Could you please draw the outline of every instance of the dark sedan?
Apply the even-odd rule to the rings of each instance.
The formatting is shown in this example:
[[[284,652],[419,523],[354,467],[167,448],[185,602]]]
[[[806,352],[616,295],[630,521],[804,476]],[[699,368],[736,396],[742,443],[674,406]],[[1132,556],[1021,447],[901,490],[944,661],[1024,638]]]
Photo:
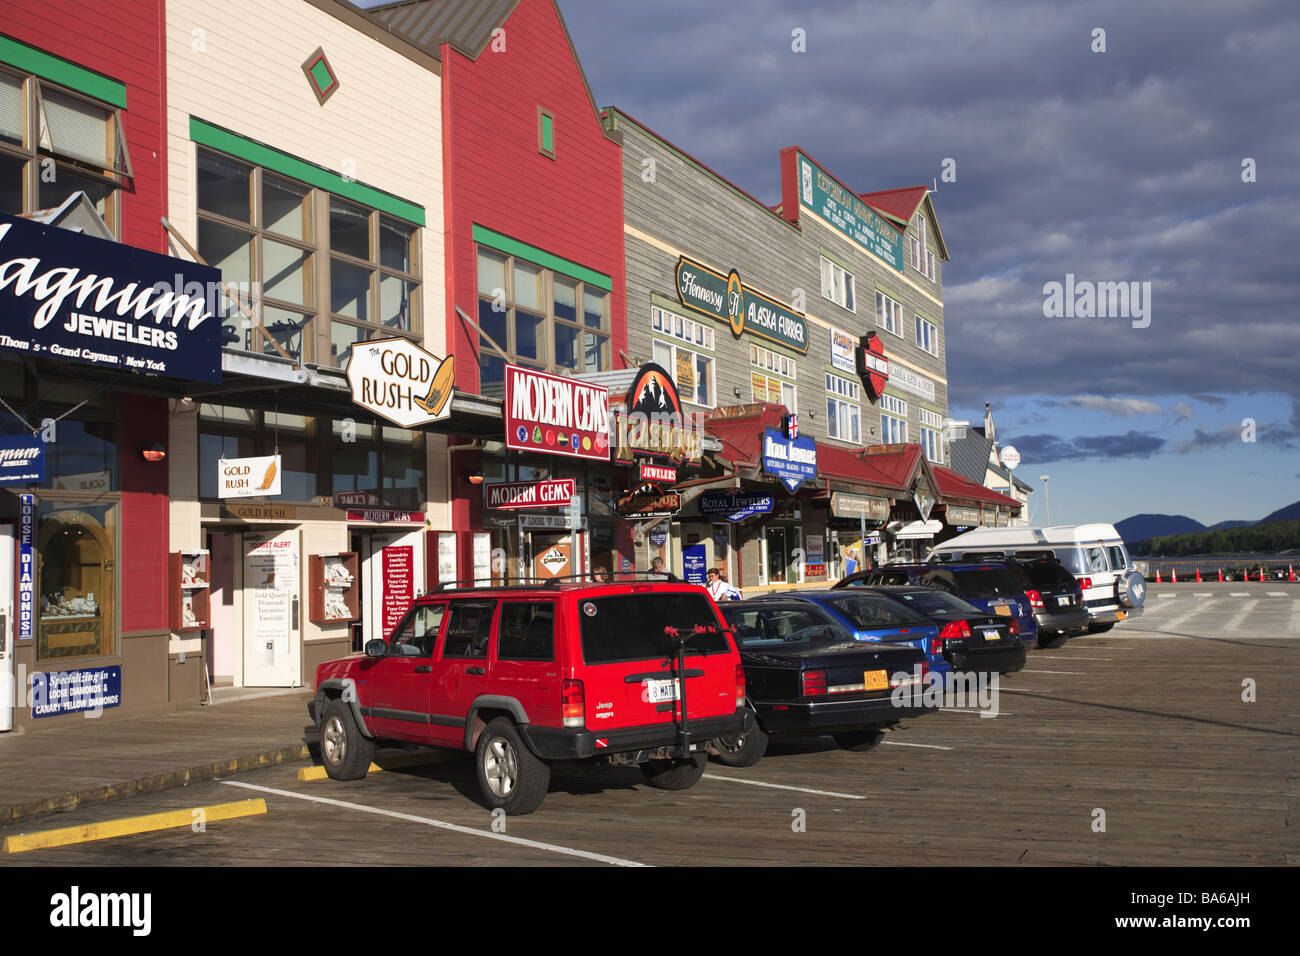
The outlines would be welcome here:
[[[853,751],[873,750],[888,730],[903,719],[932,712],[936,707],[914,703],[910,692],[905,699],[893,691],[918,684],[926,670],[924,653],[916,648],[858,641],[823,610],[807,602],[767,600],[722,603],[719,607],[734,633],[745,673],[747,697],[757,719],[750,733],[717,738],[712,742],[720,761],[731,766],[750,766],[763,757],[771,734],[831,735],[842,748]]]
[[[897,586],[873,589],[890,596],[911,607],[940,626],[939,640],[945,658],[956,672],[1012,673],[1022,669],[1026,660],[1026,648],[1018,636],[1018,619],[988,614],[967,601],[937,589],[918,586]]]

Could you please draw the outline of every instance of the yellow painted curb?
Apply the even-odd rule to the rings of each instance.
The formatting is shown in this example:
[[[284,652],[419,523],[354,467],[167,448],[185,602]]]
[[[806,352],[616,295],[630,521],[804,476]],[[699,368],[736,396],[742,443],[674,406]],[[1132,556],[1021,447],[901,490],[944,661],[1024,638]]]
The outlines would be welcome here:
[[[268,813],[264,798],[172,811],[6,837],[3,844],[3,852],[11,854],[112,838],[159,830],[191,826],[198,822],[206,823]]]
[[[367,771],[368,774],[450,760],[455,759],[454,755],[435,751],[427,753],[408,754],[386,757],[380,761],[371,763]],[[297,778],[301,781],[310,781],[324,779],[328,776],[324,766],[313,766],[299,769]]]

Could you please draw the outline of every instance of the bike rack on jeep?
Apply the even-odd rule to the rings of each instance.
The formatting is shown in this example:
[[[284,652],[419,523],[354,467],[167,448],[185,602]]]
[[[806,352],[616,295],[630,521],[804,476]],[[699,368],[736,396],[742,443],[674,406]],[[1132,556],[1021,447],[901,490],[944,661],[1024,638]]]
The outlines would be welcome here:
[[[722,631],[715,625],[696,625],[680,628],[669,625],[664,628],[664,635],[677,643],[676,672],[679,689],[680,714],[678,747],[682,757],[690,759],[690,739],[688,719],[686,689],[685,646],[693,638],[706,634],[716,634]]]

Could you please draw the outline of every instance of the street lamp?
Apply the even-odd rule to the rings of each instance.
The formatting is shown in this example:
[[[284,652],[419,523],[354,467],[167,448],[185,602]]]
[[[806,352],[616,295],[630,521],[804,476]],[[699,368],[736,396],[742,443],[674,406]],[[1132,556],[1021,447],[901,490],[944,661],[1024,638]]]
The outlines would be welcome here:
[[[1039,478],[1043,483],[1046,510],[1047,514],[1046,519],[1046,525],[1050,526],[1050,497],[1048,491],[1048,487],[1049,475],[1040,475]]]

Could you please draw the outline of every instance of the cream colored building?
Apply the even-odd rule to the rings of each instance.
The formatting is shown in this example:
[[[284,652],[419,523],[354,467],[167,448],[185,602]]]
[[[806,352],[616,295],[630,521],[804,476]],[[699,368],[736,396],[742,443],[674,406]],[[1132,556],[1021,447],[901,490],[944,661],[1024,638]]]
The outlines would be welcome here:
[[[168,211],[172,254],[217,265],[238,304],[224,323],[223,384],[173,404],[169,439],[171,548],[198,569],[188,614],[200,628],[172,633],[172,652],[206,653],[217,685],[282,686],[310,684],[316,663],[346,653],[355,642],[380,635],[425,583],[425,529],[448,528],[446,438],[385,424],[351,403],[344,372],[351,344],[368,338],[405,337],[442,356],[445,334],[441,72],[439,62],[330,0],[168,0],[166,31]],[[281,492],[277,497],[218,498],[218,472],[229,459],[274,455],[279,451]],[[320,584],[332,568],[338,587]]]

